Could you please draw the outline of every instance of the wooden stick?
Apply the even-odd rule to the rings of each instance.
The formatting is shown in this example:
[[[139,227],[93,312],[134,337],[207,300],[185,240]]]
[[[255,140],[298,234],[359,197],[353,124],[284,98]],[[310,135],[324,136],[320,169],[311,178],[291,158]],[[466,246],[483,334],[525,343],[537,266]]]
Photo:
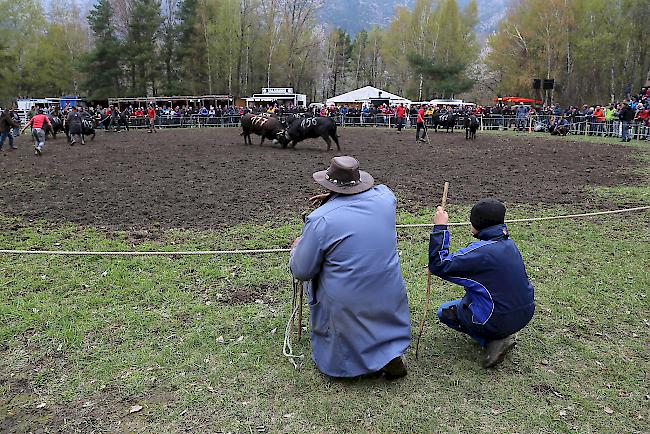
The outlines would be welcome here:
[[[449,182],[445,182],[444,185],[443,194],[441,204],[442,209],[443,207],[443,211],[446,207],[447,200],[448,194]]]
[[[422,317],[418,333],[416,344],[416,360],[418,359],[419,351],[419,345],[421,337],[423,333],[424,327],[428,314],[430,297],[431,277],[431,273],[427,266],[427,283],[425,301]],[[449,182],[445,182],[444,184],[442,200],[441,201],[441,207],[444,209],[446,206],[448,194]]]
[[[425,302],[422,319],[421,320],[416,343],[416,360],[418,359],[419,353],[419,346],[421,337],[423,333],[424,327],[428,314],[428,307],[430,298],[430,294],[431,274],[428,270],[427,277],[427,282]]]
[[[302,330],[302,322],[303,300],[303,293],[304,289],[302,285],[302,283],[300,283],[299,287],[300,293],[299,297],[298,316],[298,323],[297,340],[299,341],[301,340]]]
[[[297,292],[296,294],[297,286],[297,282],[295,278],[293,278],[292,281],[293,290],[292,295],[292,301],[291,306],[289,332],[289,336],[293,336],[294,324],[294,314],[296,306],[295,307],[297,296]]]

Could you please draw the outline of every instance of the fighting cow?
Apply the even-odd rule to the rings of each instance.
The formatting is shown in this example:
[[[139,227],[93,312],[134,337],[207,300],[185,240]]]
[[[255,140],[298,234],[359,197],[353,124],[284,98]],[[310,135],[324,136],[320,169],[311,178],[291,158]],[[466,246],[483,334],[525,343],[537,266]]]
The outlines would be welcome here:
[[[88,116],[82,116],[82,130],[81,134],[85,137],[89,137],[94,140],[96,133],[96,129],[98,125],[97,120]],[[66,122],[65,133],[68,138],[68,141],[71,141],[69,126]]]
[[[91,118],[84,118],[82,121],[83,132],[81,133],[85,136],[90,136],[92,141],[93,140],[94,140],[96,133],[95,128],[96,130],[97,125],[95,120]]]
[[[242,133],[241,134],[244,138],[245,144],[249,144],[252,145],[251,134],[255,134],[261,136],[260,146],[262,146],[266,138],[282,144],[282,148],[286,148],[288,141],[285,136],[285,129],[281,122],[275,117],[263,115],[253,115],[249,113],[245,115],[241,118]]]
[[[61,119],[59,116],[51,115],[47,115],[53,128],[48,127],[47,125],[45,131],[46,135],[51,134],[53,139],[57,139],[56,138],[57,133],[64,132],[65,128]]]
[[[432,118],[434,130],[437,132],[438,125],[442,128],[446,128],[447,133],[451,128],[452,132],[456,124],[459,115],[452,113],[443,113],[437,112],[433,114]]]
[[[337,150],[341,150],[338,139],[336,122],[332,119],[328,117],[313,117],[311,118],[298,118],[292,121],[286,131],[286,137],[290,143],[290,147],[294,148],[297,143],[309,138],[322,138],[327,144],[327,150],[331,151],[331,140],[333,140],[337,146]]]
[[[471,139],[473,140],[476,139],[476,132],[479,127],[479,120],[474,114],[470,114],[465,117],[464,122],[464,126],[466,134],[466,140]]]

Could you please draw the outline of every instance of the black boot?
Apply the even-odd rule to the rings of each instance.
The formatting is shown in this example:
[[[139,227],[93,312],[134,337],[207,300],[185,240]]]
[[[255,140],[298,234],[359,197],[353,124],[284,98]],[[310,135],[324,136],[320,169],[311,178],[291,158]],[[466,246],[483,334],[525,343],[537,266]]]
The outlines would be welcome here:
[[[503,361],[507,353],[515,347],[516,343],[514,336],[512,335],[498,340],[490,341],[487,346],[483,363],[483,367],[488,368],[495,367]]]
[[[396,379],[401,378],[407,375],[407,370],[405,365],[401,356],[398,356],[385,365],[380,371],[384,373],[386,379],[390,381]]]

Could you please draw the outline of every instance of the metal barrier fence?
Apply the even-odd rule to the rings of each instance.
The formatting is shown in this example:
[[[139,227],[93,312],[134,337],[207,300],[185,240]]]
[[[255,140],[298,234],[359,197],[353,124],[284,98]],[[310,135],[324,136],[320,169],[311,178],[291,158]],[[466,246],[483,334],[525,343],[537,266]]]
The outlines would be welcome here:
[[[524,119],[518,119],[515,117],[493,116],[484,116],[480,118],[482,130],[502,130],[511,129],[525,131],[547,131],[553,122],[554,116],[546,115],[538,115]],[[568,118],[569,122],[569,134],[578,135],[584,135],[621,138],[622,134],[623,123],[619,120],[599,121],[591,117],[579,116]],[[646,140],[650,139],[650,127],[638,121],[633,121],[628,123],[629,137],[636,140]]]
[[[520,118],[498,115],[479,116],[480,130],[494,130],[547,131],[552,122],[553,116],[541,115],[525,118]],[[192,116],[157,116],[156,121],[157,128],[170,128],[239,127],[241,115],[209,116],[190,115]],[[577,116],[569,119],[569,134],[580,135],[593,135],[607,137],[622,137],[622,122],[616,120],[599,122],[590,117]],[[375,115],[362,115],[348,116],[337,115],[332,117],[340,127],[366,127],[397,128],[397,120],[396,116]],[[650,140],[650,127],[634,121],[629,124],[629,137],[636,140]],[[148,119],[144,117],[129,117],[129,128],[149,128]],[[415,123],[411,115],[406,117],[403,128],[415,128]],[[463,128],[464,117],[460,115],[454,127],[456,129]],[[433,127],[433,120],[431,116],[425,116],[425,122],[428,128]],[[283,121],[291,115],[282,115],[278,118]]]

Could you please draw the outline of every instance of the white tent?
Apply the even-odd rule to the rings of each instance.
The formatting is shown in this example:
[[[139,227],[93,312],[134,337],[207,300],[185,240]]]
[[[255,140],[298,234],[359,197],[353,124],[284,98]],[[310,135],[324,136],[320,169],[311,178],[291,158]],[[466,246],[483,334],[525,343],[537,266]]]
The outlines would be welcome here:
[[[326,105],[358,104],[371,103],[372,101],[385,100],[389,100],[391,105],[400,104],[402,103],[409,107],[412,101],[399,96],[371,86],[367,86],[362,88],[331,98],[326,101]]]

